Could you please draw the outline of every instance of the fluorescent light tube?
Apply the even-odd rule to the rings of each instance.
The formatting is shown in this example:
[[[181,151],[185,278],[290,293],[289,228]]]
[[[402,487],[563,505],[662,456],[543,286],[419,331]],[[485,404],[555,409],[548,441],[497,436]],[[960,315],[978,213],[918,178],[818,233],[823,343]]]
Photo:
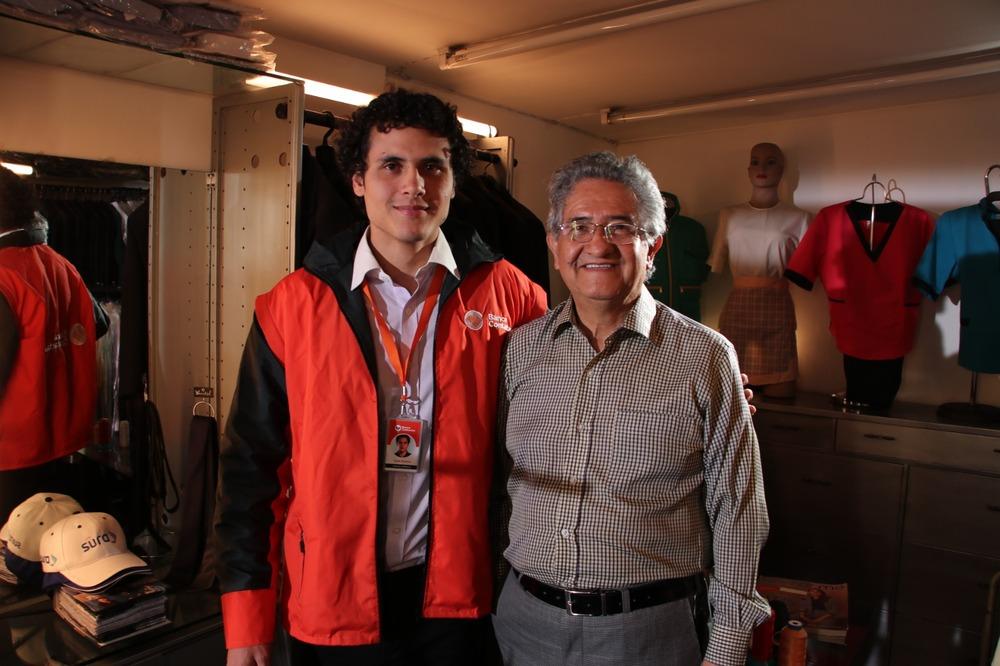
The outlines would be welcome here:
[[[353,106],[365,106],[376,97],[373,95],[337,86],[295,76],[275,71],[276,75],[302,81],[304,85],[304,91],[306,95],[342,103]],[[459,117],[461,123],[465,132],[479,136],[488,137],[497,137],[497,127],[477,121]],[[244,84],[258,88],[267,88],[279,86],[289,83],[274,76],[261,75],[247,79]]]
[[[625,30],[711,12],[760,1],[752,0],[652,0],[622,8],[575,18],[541,27],[476,43],[451,46],[439,50],[440,59],[439,66],[442,70],[468,66],[476,63],[547,47],[578,41]]]
[[[604,109],[601,113],[601,124],[613,124],[725,110],[765,104],[826,97],[838,95],[870,92],[913,85],[937,82],[1000,72],[1000,48],[960,56],[918,63],[906,67],[884,68],[863,73],[831,77],[824,81],[812,81],[760,90],[730,93],[707,99],[679,101],[656,107],[646,107],[634,109]]]
[[[0,166],[8,169],[18,175],[29,176],[33,174],[34,170],[32,166],[23,164],[6,162],[0,162]]]

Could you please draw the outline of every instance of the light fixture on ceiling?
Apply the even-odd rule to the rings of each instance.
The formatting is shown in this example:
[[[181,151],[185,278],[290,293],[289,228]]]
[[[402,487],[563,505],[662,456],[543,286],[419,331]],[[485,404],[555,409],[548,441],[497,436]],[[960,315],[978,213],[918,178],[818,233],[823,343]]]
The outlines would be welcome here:
[[[33,174],[34,170],[32,166],[24,164],[7,162],[0,162],[0,166],[8,169],[18,175],[29,176]]]
[[[990,49],[973,53],[915,63],[902,67],[884,68],[826,78],[821,81],[802,82],[768,89],[739,92],[708,98],[678,101],[656,107],[644,107],[633,110],[604,108],[601,112],[601,124],[614,124],[733,109],[772,103],[813,99],[838,95],[875,92],[893,88],[944,81],[1000,72],[1000,49]]]
[[[275,76],[262,75],[250,78],[245,81],[247,85],[258,88],[268,88],[283,85],[289,82],[278,77],[303,81],[305,95],[320,98],[353,106],[364,106],[375,99],[374,95],[317,81],[278,72],[274,72]],[[460,117],[458,118],[465,132],[479,136],[488,137],[497,137],[497,127],[485,123]]]
[[[479,42],[445,47],[439,51],[440,58],[439,65],[442,70],[458,68],[493,59],[533,50],[605,35],[610,33],[711,12],[760,1],[756,0],[653,0],[618,9],[584,16],[505,36]]]

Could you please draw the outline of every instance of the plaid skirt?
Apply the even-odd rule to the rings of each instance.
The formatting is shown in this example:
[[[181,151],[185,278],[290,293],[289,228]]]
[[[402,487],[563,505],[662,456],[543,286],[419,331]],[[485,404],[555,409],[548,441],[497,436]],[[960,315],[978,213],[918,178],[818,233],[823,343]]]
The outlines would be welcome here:
[[[733,343],[737,354],[741,371],[749,376],[751,385],[762,385],[793,381],[797,376],[796,324],[794,306],[788,290],[787,282],[776,280],[770,286],[739,286],[738,279],[724,306],[719,323],[720,332]]]

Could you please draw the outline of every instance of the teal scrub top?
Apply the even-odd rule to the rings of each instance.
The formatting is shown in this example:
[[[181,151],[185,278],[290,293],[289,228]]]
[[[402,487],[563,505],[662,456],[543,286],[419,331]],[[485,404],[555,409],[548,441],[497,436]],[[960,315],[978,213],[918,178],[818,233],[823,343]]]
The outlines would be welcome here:
[[[933,235],[916,269],[914,283],[930,298],[937,299],[945,287],[956,282],[961,284],[959,364],[970,371],[985,373],[1000,373],[1000,211],[986,198],[978,204],[947,212],[939,218]]]

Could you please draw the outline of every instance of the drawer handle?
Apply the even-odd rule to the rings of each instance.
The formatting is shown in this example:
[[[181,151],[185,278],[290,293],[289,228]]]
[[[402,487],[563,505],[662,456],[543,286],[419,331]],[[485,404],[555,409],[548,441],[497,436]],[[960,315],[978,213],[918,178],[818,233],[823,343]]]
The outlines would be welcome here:
[[[996,505],[987,505],[987,508],[989,511],[996,512],[1000,513],[1000,506]]]
[[[802,482],[807,484],[820,486],[827,487],[833,487],[833,482],[823,480],[806,477],[802,477]],[[996,510],[1000,510],[999,506]]]
[[[894,441],[897,439],[892,436],[876,434],[872,433],[864,433],[864,437],[868,439],[872,439],[886,441]]]
[[[1000,454],[1000,448],[997,448],[993,449],[994,454],[995,453]]]
[[[801,430],[801,428],[797,426],[792,426],[777,424],[773,424],[770,429],[784,431],[797,432]]]

